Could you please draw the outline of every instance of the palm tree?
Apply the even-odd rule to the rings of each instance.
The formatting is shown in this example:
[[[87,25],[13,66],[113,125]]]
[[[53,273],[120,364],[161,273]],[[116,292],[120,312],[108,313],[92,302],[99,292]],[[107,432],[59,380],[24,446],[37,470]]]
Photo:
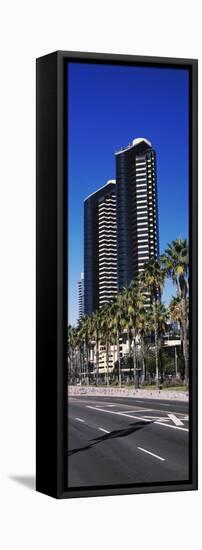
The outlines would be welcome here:
[[[86,360],[85,349],[84,334],[82,320],[84,318],[81,318],[78,323],[77,330],[76,328],[77,336],[77,343],[78,355],[79,369],[78,367],[80,380],[82,383],[82,374],[85,381],[86,369]]]
[[[144,264],[144,270],[139,277],[144,289],[150,293],[153,313],[154,328],[155,342],[155,352],[156,374],[156,384],[158,388],[159,382],[159,353],[158,330],[158,304],[160,299],[160,295],[162,291],[164,285],[165,277],[165,271],[162,267],[158,259],[152,259]]]
[[[134,384],[136,388],[136,379],[137,357],[136,343],[137,333],[137,326],[138,316],[142,307],[143,307],[145,297],[144,292],[141,292],[140,284],[138,280],[133,280],[130,284],[128,288],[128,293],[127,297],[128,305],[127,311],[129,318],[129,322],[131,326],[133,343],[133,357],[134,379]]]
[[[110,331],[110,342],[113,347],[113,369],[114,369],[116,361],[116,350],[117,338],[116,327],[114,323],[114,321],[112,318],[111,322]]]
[[[78,323],[77,330],[77,339],[79,351],[80,371],[80,380],[82,384],[82,377],[85,381],[85,348],[84,339],[82,322],[82,318],[81,318]]]
[[[89,362],[89,347],[90,339],[89,335],[90,331],[90,318],[88,315],[84,315],[79,322],[79,326],[78,329],[80,338],[83,340],[84,352],[84,357],[85,371],[87,384],[89,384],[89,372],[88,368]]]
[[[81,333],[80,335],[78,327],[77,325],[76,332],[76,337],[75,335],[76,341],[76,363],[77,377],[81,383],[82,377],[82,369],[84,360],[83,353],[83,340],[81,337]]]
[[[105,342],[106,354],[107,376],[107,387],[109,384],[109,349],[110,329],[110,311],[109,304],[105,304],[101,309],[100,311],[101,319],[101,324],[100,322],[101,328],[101,333],[103,338]]]
[[[133,323],[132,324],[132,319],[130,315],[128,310],[130,298],[129,300],[130,293],[129,289],[124,287],[122,293],[122,311],[124,328],[127,330],[128,348],[129,361],[130,375],[130,380],[131,378],[131,373],[132,361],[131,352],[132,334],[131,334]]]
[[[92,316],[92,336],[96,337],[95,338],[96,346],[96,384],[98,387],[99,371],[99,347],[100,339],[101,321],[101,317],[100,310],[99,312],[98,310],[94,312]]]
[[[183,363],[184,365],[183,345],[183,337],[182,318],[181,311],[180,300],[178,296],[176,297],[173,296],[171,300],[168,308],[169,316],[170,320],[173,321],[177,322],[180,328],[180,334],[181,352],[183,359]],[[176,378],[178,374],[177,363],[177,350],[175,346],[175,360]]]
[[[68,380],[70,376],[70,381],[71,379],[71,374],[73,358],[73,348],[72,343],[73,345],[72,338],[72,326],[70,325],[68,325],[67,333],[68,357],[68,362],[69,366],[68,373]]]
[[[180,299],[178,296],[176,297],[173,296],[170,302],[169,307],[169,311],[170,319],[173,321],[177,321],[178,324],[179,322],[180,330],[180,337],[182,348],[183,350],[183,337],[182,318],[182,314],[181,310]]]
[[[158,338],[159,352],[159,356],[161,360],[161,351],[163,340],[163,336],[165,333],[167,329],[167,324],[169,317],[168,309],[167,309],[163,303],[159,303],[157,309],[158,330]],[[164,371],[163,373],[161,369],[161,377],[164,378]],[[161,368],[162,370],[162,366],[161,364]]]
[[[77,339],[76,329],[70,325],[68,327],[68,352],[70,369],[69,370],[70,381],[73,382],[75,381],[76,373],[76,348],[77,344],[76,337]]]
[[[177,321],[180,325],[181,327],[182,323],[182,320],[180,302],[180,298],[175,296],[172,296],[169,306],[169,310],[170,316],[173,321]]]
[[[121,374],[120,353],[120,339],[121,327],[123,327],[123,297],[121,293],[119,293],[112,301],[110,305],[111,322],[110,325],[113,331],[113,325],[114,325],[116,332],[117,357],[118,366],[119,378],[119,386],[121,386]]]
[[[146,365],[145,361],[146,357],[146,349],[145,340],[146,336],[150,334],[152,327],[152,323],[151,310],[150,308],[142,307],[142,308],[139,313],[137,321],[137,333],[139,338],[140,344],[141,353],[142,361],[142,382],[144,382],[146,378]]]
[[[188,321],[187,307],[188,285],[189,263],[189,255],[188,244],[186,239],[176,239],[171,242],[167,247],[163,256],[161,257],[162,263],[165,267],[167,276],[171,279],[176,286],[177,292],[178,297],[180,301],[181,315],[182,321],[183,343],[183,351],[185,366],[185,383],[188,388],[189,374],[189,364],[188,341],[187,333]]]

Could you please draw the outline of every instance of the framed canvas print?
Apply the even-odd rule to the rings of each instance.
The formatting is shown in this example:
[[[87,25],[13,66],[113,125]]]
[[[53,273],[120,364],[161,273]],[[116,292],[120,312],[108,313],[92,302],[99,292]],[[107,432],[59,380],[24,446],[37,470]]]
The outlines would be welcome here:
[[[37,59],[37,353],[36,386],[37,410],[36,489],[57,498],[187,490],[197,489],[197,118],[197,60],[161,58],[59,51]]]

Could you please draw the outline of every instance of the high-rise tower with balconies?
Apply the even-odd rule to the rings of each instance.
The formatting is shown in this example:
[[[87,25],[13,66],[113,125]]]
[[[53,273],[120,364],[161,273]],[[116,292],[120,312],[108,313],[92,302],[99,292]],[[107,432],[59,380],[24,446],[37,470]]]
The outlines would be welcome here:
[[[82,271],[80,275],[80,279],[77,283],[77,290],[78,308],[78,321],[83,317],[84,313],[84,274]]]
[[[85,199],[84,204],[84,276],[85,280],[84,309],[85,314],[90,314],[101,307],[106,303],[110,301],[117,292],[117,230],[116,207],[116,184],[115,180],[109,180],[104,186],[100,188]]]
[[[84,313],[90,314],[112,299],[114,295],[125,287],[143,271],[145,262],[153,258],[156,259],[159,255],[158,203],[157,190],[156,155],[150,141],[144,138],[136,138],[127,147],[123,148],[115,153],[116,165],[116,180],[111,180],[88,197],[84,202],[84,268],[85,278]]]
[[[136,278],[141,271],[143,271],[145,262],[152,258],[157,258],[159,254],[158,208],[157,187],[156,160],[156,154],[150,142],[144,138],[137,138],[126,147],[116,152],[116,179],[117,221],[117,256],[118,278],[118,290],[128,286],[132,279]]]

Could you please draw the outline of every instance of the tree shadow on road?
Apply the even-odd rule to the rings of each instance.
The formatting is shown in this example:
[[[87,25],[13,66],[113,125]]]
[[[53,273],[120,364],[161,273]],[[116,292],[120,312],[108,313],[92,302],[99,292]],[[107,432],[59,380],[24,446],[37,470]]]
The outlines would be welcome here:
[[[67,456],[70,456],[79,452],[88,450],[94,446],[105,441],[112,439],[123,437],[125,437],[153,423],[153,421],[145,423],[145,422],[140,421],[135,423],[130,424],[127,428],[121,429],[116,430],[112,431],[108,434],[91,439],[88,445],[79,448],[73,449],[67,452]]]

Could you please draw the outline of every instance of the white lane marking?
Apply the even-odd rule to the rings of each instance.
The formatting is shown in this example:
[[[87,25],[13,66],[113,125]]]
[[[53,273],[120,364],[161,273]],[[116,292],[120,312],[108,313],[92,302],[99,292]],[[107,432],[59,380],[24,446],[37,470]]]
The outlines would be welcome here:
[[[154,416],[148,415],[144,415],[144,418],[148,420],[149,421],[162,421],[162,422],[166,421],[166,422],[168,421],[167,417],[160,417],[156,415]]]
[[[139,450],[144,452],[162,461],[165,461],[165,459],[145,449],[140,447],[137,447]]]
[[[83,405],[88,406],[87,403],[94,405],[97,410],[99,406],[103,406],[103,401],[98,401],[87,399],[84,401],[80,399],[73,398],[71,402],[73,404],[77,402],[82,404]],[[122,403],[116,403],[104,402],[105,407],[129,407],[130,409],[130,405]],[[172,411],[168,410],[164,412],[168,415],[172,414],[176,415],[177,414],[181,416],[187,415],[187,412],[177,411]],[[137,407],[137,412],[143,412],[138,408],[139,403],[144,403],[142,404],[146,405],[145,400],[146,402],[146,398],[144,401],[136,397],[135,400],[136,402],[133,407]],[[162,410],[158,408],[155,407],[158,404],[155,402],[154,404],[154,408],[148,409],[146,410],[151,411],[149,410],[156,412],[162,412]],[[167,407],[168,409],[168,404],[162,404],[161,402],[161,407]],[[181,418],[181,420],[188,420],[188,416],[184,417],[186,418]],[[131,410],[127,410],[126,408],[126,412],[134,412]],[[134,398],[129,398],[133,399],[134,401]],[[123,412],[124,414],[124,411],[120,411]]]
[[[136,408],[136,409],[124,411],[118,411],[120,415],[121,414],[132,413],[136,412],[140,413],[138,412],[149,412],[154,410],[152,409],[142,409]]]
[[[176,426],[183,426],[183,422],[173,414],[168,414],[168,416],[173,422]]]
[[[125,406],[129,407],[129,405],[127,405],[119,403],[108,403],[101,401],[85,400],[86,401],[81,400],[75,401],[75,400],[71,402],[71,405],[78,404],[80,404],[84,406],[93,405],[95,408],[103,406],[103,405],[108,408],[114,407],[118,407]]]
[[[153,421],[156,423],[158,422],[165,423],[167,426],[167,422],[169,421],[168,415],[165,417],[154,416],[148,415],[144,415],[144,418],[148,420]],[[181,425],[184,426],[183,422],[181,422],[181,420],[177,419],[176,423],[177,427],[178,425],[181,426]],[[177,421],[179,420],[179,424],[177,424]],[[185,420],[183,417],[183,421]],[[172,426],[171,423],[170,426]]]
[[[126,417],[134,418],[144,420],[144,418],[135,416],[133,416],[124,412],[120,412],[109,410],[104,409],[87,405],[86,407],[90,409],[97,410],[101,412],[104,412],[110,414],[120,415]]]
[[[144,418],[145,417],[140,417],[132,415],[126,413],[122,413],[110,410],[103,409],[95,407],[89,406],[91,405],[86,405],[86,407],[91,409],[96,410],[110,414],[115,414],[121,416],[128,417],[134,419],[140,420],[147,423],[151,422],[149,420]],[[169,428],[173,428],[178,430],[187,431],[188,433],[189,429],[184,428],[161,422],[157,421],[152,422],[155,424],[158,424]]]
[[[161,422],[157,421],[153,423],[160,425],[161,425],[165,427],[168,427],[174,429],[183,431],[188,432],[189,432],[189,429],[180,427],[179,426],[175,426],[170,424],[168,424]]]
[[[126,412],[133,412],[132,408],[130,409],[130,405],[129,404],[119,403],[112,403],[100,401],[85,400],[85,403],[82,399],[77,401],[83,405],[88,406],[87,403],[94,405],[97,408],[103,406],[103,405],[108,408],[109,407],[128,407],[130,410],[126,409]],[[148,408],[142,409],[138,407],[139,403],[144,403],[144,405],[146,405],[145,401],[142,401],[138,399],[138,402],[133,405],[131,402],[131,408],[132,406],[136,408],[137,412],[140,411],[140,412],[145,410],[157,412],[162,412],[161,408],[156,408],[157,403],[155,403],[153,408],[152,409],[150,404],[150,408]],[[167,414],[172,414],[176,415],[177,414],[181,416],[187,415],[187,412],[178,411],[174,411],[166,410],[168,411],[163,411]],[[168,409],[168,404],[161,404],[161,407],[167,407]],[[119,412],[123,412],[125,411],[121,411]],[[76,400],[73,401],[76,402]]]
[[[117,405],[113,404],[105,404],[106,407],[114,407]],[[97,405],[96,404],[96,409],[98,407],[100,403]],[[102,404],[102,403],[101,402],[101,404]]]
[[[95,429],[97,429],[105,433],[109,434],[111,432],[107,430],[100,427],[95,427]],[[78,421],[84,423],[86,422],[82,419],[77,417],[77,418],[74,419]],[[89,424],[88,427],[92,428]]]

